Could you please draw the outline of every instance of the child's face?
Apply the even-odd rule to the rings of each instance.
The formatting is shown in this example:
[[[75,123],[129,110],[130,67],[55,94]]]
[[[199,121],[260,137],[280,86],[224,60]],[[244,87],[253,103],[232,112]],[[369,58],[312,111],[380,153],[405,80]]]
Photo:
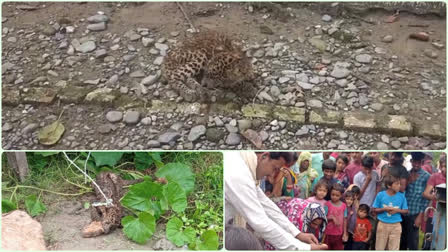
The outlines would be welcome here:
[[[358,216],[362,219],[366,218],[368,213],[366,211],[362,210],[358,210]]]
[[[333,178],[335,172],[334,171],[329,169],[326,169],[322,172],[324,172],[324,175],[325,179],[330,180]]]
[[[342,159],[338,159],[336,163],[336,170],[341,171],[343,171],[344,170],[346,165],[344,161]]]
[[[322,186],[321,186],[317,188],[316,193],[316,198],[320,200],[324,199],[327,194],[328,191],[326,187]]]
[[[362,166],[362,171],[366,174],[368,174],[373,170],[366,167]]]
[[[340,199],[342,195],[342,193],[336,190],[332,190],[331,193],[331,201],[334,202],[338,202]]]
[[[360,193],[359,195],[359,193],[355,193],[354,195],[354,199],[352,200],[359,200]]]
[[[345,198],[346,204],[346,205],[350,207],[351,206],[352,206],[354,200],[353,197],[347,197]]]
[[[440,165],[440,169],[443,176],[446,177],[446,163],[441,162]]]
[[[399,180],[396,181],[392,184],[390,188],[394,191],[397,192],[401,191],[400,190],[401,184]]]

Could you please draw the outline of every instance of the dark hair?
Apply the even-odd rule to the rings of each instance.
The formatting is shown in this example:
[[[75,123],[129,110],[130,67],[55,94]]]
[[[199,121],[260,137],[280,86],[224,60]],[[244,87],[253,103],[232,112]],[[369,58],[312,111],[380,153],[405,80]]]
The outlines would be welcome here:
[[[227,250],[264,250],[260,242],[253,233],[244,228],[231,225],[225,226],[225,246]]]
[[[389,159],[389,153],[384,153],[383,156],[384,158]]]
[[[341,184],[337,183],[335,183],[331,186],[331,190],[335,190],[341,192],[339,193],[344,194],[344,188]]]
[[[384,182],[385,187],[388,188],[391,186],[392,186],[393,183],[399,180],[398,178],[390,175],[386,176],[385,176],[383,180]]]
[[[352,194],[360,194],[361,191],[359,187],[355,185],[355,186],[352,187],[350,191],[354,193]]]
[[[336,164],[333,160],[329,159],[328,159],[324,160],[324,161],[322,165],[322,171],[327,170],[337,171],[336,170]]]
[[[370,207],[366,204],[360,204],[358,210],[359,211],[364,211],[368,213],[369,213],[370,209]]]
[[[442,156],[441,156],[439,160],[439,164],[443,163],[444,164],[446,165],[446,156],[444,155]]]
[[[361,163],[363,167],[370,169],[372,169],[374,162],[373,158],[369,156],[364,156],[364,158],[363,158]]]
[[[425,155],[424,153],[420,152],[411,152],[412,160],[415,161],[420,161],[424,159]]]
[[[316,193],[318,188],[324,186],[327,190],[327,192],[330,191],[330,186],[327,181],[323,180],[320,180],[315,184],[313,192]]]
[[[277,160],[281,158],[282,157],[285,161],[287,164],[292,162],[293,160],[293,156],[292,152],[269,152],[269,155],[271,159],[273,159]]]
[[[294,160],[292,160],[294,163],[297,162],[298,158],[299,158],[299,154],[297,152],[293,152],[293,156],[292,159]]]
[[[352,191],[346,191],[344,197],[345,198],[354,198],[354,194],[356,194]]]
[[[343,155],[339,155],[336,159],[336,163],[340,158],[347,166],[349,164],[349,160],[347,156]]]

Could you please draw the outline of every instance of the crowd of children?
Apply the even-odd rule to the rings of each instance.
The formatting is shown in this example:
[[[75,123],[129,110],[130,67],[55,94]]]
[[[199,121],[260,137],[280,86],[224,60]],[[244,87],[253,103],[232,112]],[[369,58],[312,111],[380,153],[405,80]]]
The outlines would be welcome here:
[[[360,152],[346,153],[316,153],[302,152],[295,156],[297,162],[262,180],[260,185],[264,192],[275,202],[280,205],[283,212],[291,220],[290,212],[285,207],[287,202],[298,198],[314,204],[320,205],[325,213],[324,225],[317,226],[318,231],[313,229],[312,233],[322,233],[318,240],[322,243],[327,244],[330,250],[418,250],[419,230],[432,233],[432,214],[425,216],[425,211],[428,206],[434,206],[436,198],[434,189],[437,185],[446,184],[446,157],[443,152],[436,162],[432,162],[432,153],[415,152],[405,153],[400,152],[382,153],[375,152],[365,153]]]

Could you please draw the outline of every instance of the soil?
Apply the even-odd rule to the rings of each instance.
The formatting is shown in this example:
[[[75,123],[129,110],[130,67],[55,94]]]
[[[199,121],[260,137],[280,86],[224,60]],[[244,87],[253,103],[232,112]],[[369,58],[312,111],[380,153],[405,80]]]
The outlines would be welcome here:
[[[62,198],[53,198],[51,203],[46,203],[48,211],[44,214],[36,218],[42,225],[47,248],[51,250],[171,250],[175,249],[182,250],[183,248],[177,248],[165,239],[165,228],[164,224],[158,224],[156,228],[156,232],[146,244],[142,245],[136,243],[128,239],[124,234],[121,228],[116,229],[108,234],[90,238],[83,238],[81,232],[84,226],[91,222],[90,210],[83,207],[85,202],[91,202],[95,199],[94,195],[69,200]]]
[[[332,13],[333,20],[344,20],[362,41],[386,49],[386,55],[374,55],[382,65],[380,70],[373,66],[370,73],[356,75],[371,82],[367,94],[377,93],[370,99],[385,98],[376,102],[384,103],[385,109],[376,116],[388,114],[414,115],[412,123],[417,125],[437,121],[444,130],[446,123],[446,66],[445,47],[437,49],[430,44],[437,41],[445,46],[446,30],[446,19],[435,15],[416,15],[402,11],[396,23],[383,22],[394,12],[376,9],[367,11],[362,17],[345,16],[340,13]],[[156,114],[157,122],[152,122],[152,128],[121,124],[106,134],[98,134],[97,129],[106,124],[105,113],[118,108],[105,104],[93,104],[75,103],[64,105],[57,101],[50,104],[25,104],[21,102],[13,105],[3,104],[2,125],[8,124],[9,130],[2,132],[3,149],[46,149],[50,147],[37,144],[37,128],[49,125],[64,108],[62,120],[67,130],[61,142],[50,148],[59,149],[149,149],[144,136],[154,139],[176,122],[176,117],[185,123],[186,131],[195,124],[195,115],[179,116]],[[11,36],[21,37],[21,30],[27,34],[34,32],[40,34],[43,29],[64,18],[77,28],[70,39],[93,35],[99,40],[122,37],[122,44],[126,32],[144,27],[158,38],[172,39],[172,32],[179,32],[178,41],[187,36],[190,25],[175,2],[127,3],[86,2],[80,3],[53,3],[28,3],[39,8],[30,11],[17,9],[17,3],[6,3],[2,5],[3,27],[13,28],[15,32],[2,36],[4,40]],[[327,13],[317,6],[297,4],[288,11],[295,16],[291,18],[262,7],[249,12],[247,3],[183,3],[184,10],[195,27],[220,30],[250,45],[281,41],[288,42],[312,36],[317,25],[325,25],[321,16]],[[34,43],[19,38],[17,42],[3,44],[3,61],[17,57],[25,60],[27,64],[15,63],[20,66],[16,72],[2,76],[3,88],[24,90],[37,85],[30,82],[46,73],[41,69],[45,62],[39,59],[44,54],[56,55],[55,59],[66,57],[64,50],[56,51],[49,49],[48,43]],[[40,86],[51,87],[60,80],[72,79],[69,84],[100,78],[103,84],[115,73],[129,67],[131,72],[142,68],[146,74],[154,74],[158,69],[150,64],[154,59],[140,43],[129,43],[139,50],[137,62],[118,64],[110,68],[104,63],[93,59],[94,53],[88,57],[82,56],[82,63],[73,68],[63,64],[53,69],[58,71],[59,77],[50,77]],[[330,58],[332,62],[354,60],[354,49],[341,52],[344,57],[325,53],[321,55],[306,43],[292,42],[289,46],[289,51],[293,51],[306,60],[308,65],[317,64],[322,58]],[[132,93],[136,85],[135,81],[126,73],[120,77],[116,90],[123,87],[128,88],[134,97],[149,102],[153,99],[170,100],[170,89],[159,83],[146,95]],[[110,20],[105,31],[85,34],[86,19],[99,11],[104,12]],[[318,98],[325,101],[332,97],[336,89],[324,87],[317,93],[305,92],[305,99]],[[283,66],[271,65],[259,65],[264,71],[277,77],[289,62],[282,62]],[[430,36],[430,43],[409,39],[409,33],[426,31]],[[422,75],[435,86],[431,92],[421,89]],[[210,145],[203,137],[199,140],[204,142],[199,148],[217,148],[223,144]],[[352,111],[354,106],[345,106],[345,96],[341,100],[343,105],[336,108]],[[423,55],[424,50],[433,50],[437,55],[433,58]],[[273,34],[260,33],[260,26],[268,26]],[[387,35],[393,35],[393,43],[385,43],[381,40]],[[36,124],[30,135],[22,131],[31,124]],[[369,144],[373,145],[380,139],[380,135],[372,136]],[[7,78],[14,80],[18,76],[23,76],[23,82],[16,84]],[[280,140],[267,149],[279,148]],[[245,149],[252,145],[245,141],[241,147]],[[267,78],[261,86],[269,87],[270,83]],[[183,149],[197,148],[193,145],[183,145]],[[334,135],[327,135],[324,140],[328,142]],[[121,60],[123,54],[113,55]],[[160,92],[158,98],[153,95],[155,91]],[[230,115],[221,115],[230,121]],[[187,141],[184,132],[181,141]],[[175,144],[166,148],[179,148]],[[71,76],[77,71],[81,76]],[[398,110],[392,106],[396,104],[400,105]],[[87,91],[93,87],[84,85]],[[293,135],[297,128],[290,129]],[[351,141],[355,143],[360,140],[355,138]],[[105,47],[109,51],[110,42]],[[417,24],[424,27],[411,27]],[[335,44],[344,43],[336,40]],[[56,43],[52,48],[58,48]]]

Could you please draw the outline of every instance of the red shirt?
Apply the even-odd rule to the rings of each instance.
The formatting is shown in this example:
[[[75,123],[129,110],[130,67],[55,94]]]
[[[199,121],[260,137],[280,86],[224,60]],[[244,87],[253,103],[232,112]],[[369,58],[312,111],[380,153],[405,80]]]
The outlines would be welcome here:
[[[431,175],[427,183],[427,185],[431,185],[435,189],[436,186],[442,184],[446,184],[446,177],[440,172],[439,172]],[[436,201],[432,201],[432,205],[435,209],[436,207]],[[433,217],[433,212],[434,211],[430,210],[429,215],[429,217]]]
[[[428,160],[424,161],[424,163],[421,168],[426,171],[430,174],[434,174],[433,173],[432,161],[431,160]]]
[[[368,237],[368,233],[370,233],[372,228],[372,226],[368,218],[361,219],[358,217],[357,216],[355,229],[354,231],[353,240],[357,242],[365,242],[365,241]]]
[[[354,162],[351,162],[350,164],[346,166],[345,171],[349,179],[350,184],[353,184],[353,180],[355,175],[360,171],[361,171],[362,167],[361,168],[361,163],[358,164]]]

